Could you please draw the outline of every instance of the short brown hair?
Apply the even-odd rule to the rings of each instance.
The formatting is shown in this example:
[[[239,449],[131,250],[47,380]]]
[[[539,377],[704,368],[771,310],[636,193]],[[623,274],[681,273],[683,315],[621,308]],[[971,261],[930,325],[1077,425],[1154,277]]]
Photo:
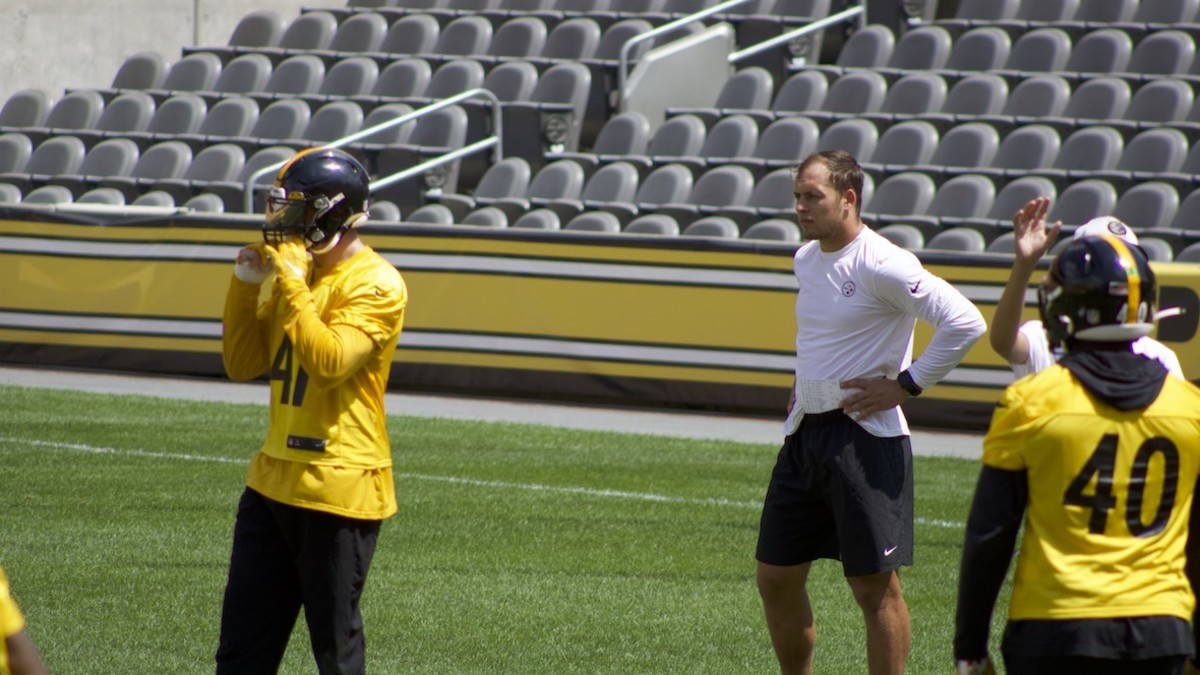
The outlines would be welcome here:
[[[857,215],[861,215],[864,178],[864,173],[861,167],[853,155],[843,150],[827,150],[812,153],[801,162],[795,171],[797,175],[805,170],[811,165],[818,162],[822,163],[828,168],[830,184],[842,194],[849,190],[853,190],[857,197],[855,206]]]

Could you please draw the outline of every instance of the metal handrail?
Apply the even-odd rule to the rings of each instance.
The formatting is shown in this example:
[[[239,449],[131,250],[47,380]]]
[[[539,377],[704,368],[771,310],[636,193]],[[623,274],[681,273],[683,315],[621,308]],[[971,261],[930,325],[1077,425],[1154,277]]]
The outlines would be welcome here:
[[[821,30],[833,25],[847,21],[858,17],[861,26],[862,21],[865,16],[865,7],[860,5],[856,7],[851,7],[829,16],[815,21],[765,41],[730,54],[728,59],[732,63],[756,55],[779,45]]]
[[[727,1],[706,9],[670,22],[646,32],[634,36],[623,43],[619,53],[617,79],[617,92],[623,104],[629,61],[629,54],[635,45],[667,33],[677,28],[725,11],[730,8],[749,2],[751,0],[727,0]]]
[[[494,160],[498,161],[503,157],[502,136],[502,113],[499,99],[492,91],[482,88],[474,88],[444,99],[321,146],[323,148],[338,148],[436,111],[478,96],[490,99],[493,125],[493,136],[469,145],[379,180],[371,180],[370,191],[391,185],[425,169],[449,162],[471,153],[494,147]],[[253,187],[260,177],[275,171],[284,166],[290,159],[263,167],[251,174],[245,182],[243,197],[243,211],[250,214],[253,208]]]

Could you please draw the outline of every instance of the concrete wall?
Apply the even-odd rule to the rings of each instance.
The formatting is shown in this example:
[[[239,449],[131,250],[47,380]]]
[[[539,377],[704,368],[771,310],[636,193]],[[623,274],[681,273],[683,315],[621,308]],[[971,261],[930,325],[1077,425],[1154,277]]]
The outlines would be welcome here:
[[[297,16],[302,8],[345,7],[347,0],[112,0],[108,2],[93,0],[0,0],[0,103],[22,88],[38,87],[57,100],[65,89],[108,87],[125,57],[140,51],[157,51],[173,63],[179,58],[183,47],[226,44],[237,22],[249,12],[260,9],[273,9],[289,21]]]

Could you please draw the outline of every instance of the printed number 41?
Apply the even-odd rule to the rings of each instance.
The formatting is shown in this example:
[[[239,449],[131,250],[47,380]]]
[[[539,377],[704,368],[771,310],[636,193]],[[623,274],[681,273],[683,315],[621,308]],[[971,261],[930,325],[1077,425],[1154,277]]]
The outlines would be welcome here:
[[[1167,438],[1153,437],[1146,440],[1138,450],[1131,467],[1124,519],[1130,533],[1138,537],[1152,536],[1163,530],[1168,522],[1175,501],[1179,474],[1179,455],[1176,446]],[[1090,508],[1089,533],[1103,534],[1106,528],[1108,511],[1114,507],[1117,500],[1113,493],[1118,441],[1117,435],[1105,435],[1079,473],[1071,482],[1064,494],[1063,504]],[[1157,454],[1161,454],[1164,464],[1162,495],[1152,521],[1147,525],[1143,518],[1146,482],[1151,460]],[[1093,492],[1089,495],[1084,491],[1096,478]]]
[[[269,375],[270,379],[281,381],[280,403],[284,405],[290,405],[298,407],[302,405],[307,385],[307,373],[297,364],[295,368],[295,378],[293,382],[293,368],[294,350],[289,338],[285,336],[275,356]]]

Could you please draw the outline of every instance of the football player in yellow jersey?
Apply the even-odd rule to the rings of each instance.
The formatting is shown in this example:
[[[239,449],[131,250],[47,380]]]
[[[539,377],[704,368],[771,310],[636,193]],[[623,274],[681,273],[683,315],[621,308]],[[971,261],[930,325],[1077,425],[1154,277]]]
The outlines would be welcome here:
[[[1189,672],[1194,639],[1191,629],[1200,556],[1186,555],[1190,534],[1200,545],[1200,522],[1191,517],[1200,465],[1200,388],[1171,376],[1161,363],[1133,352],[1132,343],[1153,331],[1157,288],[1147,258],[1139,248],[1111,235],[1078,238],[1058,255],[1039,289],[1039,307],[1050,344],[1063,353],[1057,364],[1011,384],[1000,399],[984,442],[982,467],[968,521],[960,572],[954,653],[959,673],[990,673],[987,644],[992,611],[1023,525],[1001,653],[1009,674],[1173,674]]]
[[[238,507],[216,659],[218,674],[276,672],[301,607],[304,612],[319,673],[364,673],[365,645],[359,602],[382,521],[397,512],[391,454],[385,426],[384,396],[407,301],[406,287],[397,269],[360,240],[355,228],[366,220],[369,179],[365,167],[344,151],[320,148],[301,152],[281,168],[267,205],[263,243],[241,249],[224,311],[223,357],[227,373],[234,381],[270,376],[270,422],[265,441],[250,462],[246,487]],[[268,299],[260,304],[260,286],[273,272],[275,280]]]
[[[0,648],[0,675],[46,675],[47,670],[39,652],[28,633],[23,615],[17,603],[11,594],[7,577],[0,567],[0,634],[3,638]]]

